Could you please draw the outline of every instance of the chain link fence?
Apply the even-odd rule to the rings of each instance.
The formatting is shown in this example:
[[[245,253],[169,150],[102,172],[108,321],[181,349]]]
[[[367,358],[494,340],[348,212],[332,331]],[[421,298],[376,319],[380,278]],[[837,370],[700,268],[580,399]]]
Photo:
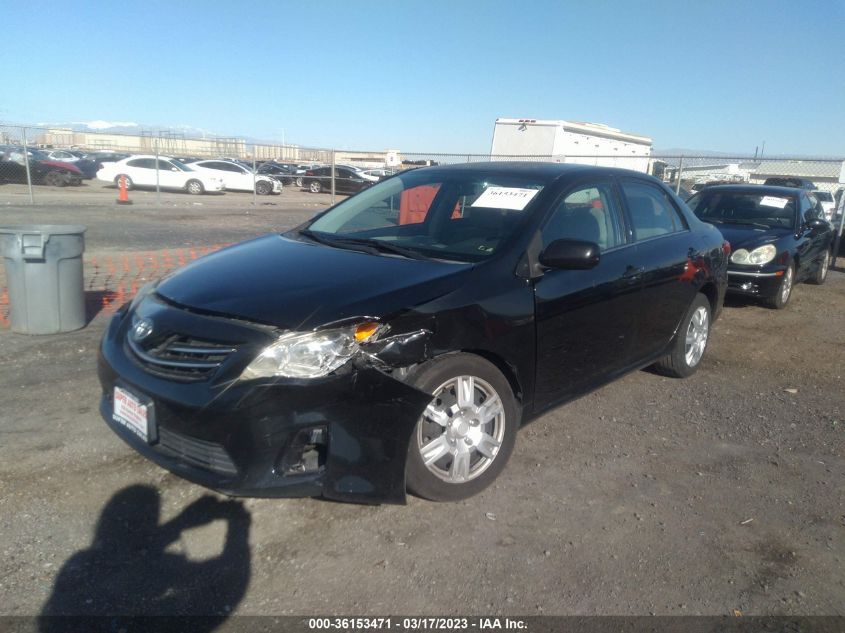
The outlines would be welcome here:
[[[190,186],[192,171],[221,181],[227,193],[246,192],[254,196],[277,193],[281,190],[270,181],[315,193],[327,193],[333,196],[354,194],[382,178],[403,170],[433,165],[496,161],[527,161],[587,164],[631,169],[656,176],[686,196],[711,183],[735,182],[759,184],[778,177],[782,183],[799,185],[808,180],[823,199],[837,202],[845,185],[845,161],[841,159],[811,159],[804,157],[759,157],[718,155],[582,156],[466,154],[427,152],[401,152],[397,150],[357,151],[306,147],[281,143],[259,143],[232,137],[193,138],[173,132],[122,134],[55,128],[0,125],[0,202],[37,202],[47,190],[55,197],[55,187],[83,187],[112,198],[120,176],[125,175],[131,187],[203,193],[214,188],[201,178],[202,187]]]

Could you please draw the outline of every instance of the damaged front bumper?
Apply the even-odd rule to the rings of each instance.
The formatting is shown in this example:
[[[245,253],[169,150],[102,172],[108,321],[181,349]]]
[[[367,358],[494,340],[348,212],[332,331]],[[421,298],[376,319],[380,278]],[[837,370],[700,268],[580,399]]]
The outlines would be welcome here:
[[[775,296],[780,289],[782,278],[786,270],[786,266],[780,265],[769,265],[758,268],[748,267],[728,267],[728,292],[732,293],[766,298]]]
[[[260,328],[232,320],[200,315],[161,304],[156,315],[156,326],[167,332],[178,332],[188,340],[201,334],[205,340],[237,341],[236,349],[207,380],[190,376],[167,376],[161,367],[151,367],[131,349],[126,334],[131,320],[124,311],[115,315],[104,336],[99,356],[99,376],[102,387],[101,414],[113,431],[141,454],[185,479],[230,495],[273,497],[321,496],[338,500],[367,503],[405,503],[405,462],[415,424],[432,397],[391,376],[377,358],[363,354],[328,377],[306,380],[280,379],[237,380],[245,365],[269,338]],[[146,406],[148,430],[145,436],[114,418],[116,388]]]

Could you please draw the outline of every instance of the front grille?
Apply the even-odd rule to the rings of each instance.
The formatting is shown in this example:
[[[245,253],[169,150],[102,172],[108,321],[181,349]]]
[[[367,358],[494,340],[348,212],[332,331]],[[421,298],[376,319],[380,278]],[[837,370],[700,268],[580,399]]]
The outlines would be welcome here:
[[[161,451],[177,457],[191,465],[225,475],[234,475],[238,472],[226,450],[219,444],[186,436],[160,426],[158,430],[159,443],[158,447]]]
[[[186,380],[205,380],[238,348],[234,345],[200,340],[195,338],[181,335],[169,335],[150,344],[146,347],[127,336],[127,342],[136,359],[151,373],[171,378]]]

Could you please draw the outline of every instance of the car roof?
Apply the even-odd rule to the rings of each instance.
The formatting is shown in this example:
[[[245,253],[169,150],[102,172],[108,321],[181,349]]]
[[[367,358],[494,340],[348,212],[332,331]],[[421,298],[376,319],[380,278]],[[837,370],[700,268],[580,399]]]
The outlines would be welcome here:
[[[423,167],[419,169],[438,170],[446,172],[478,172],[508,175],[516,174],[531,177],[538,177],[550,181],[555,180],[561,177],[574,174],[588,175],[592,174],[599,175],[613,174],[621,176],[644,177],[655,182],[661,182],[655,178],[642,172],[622,168],[566,163],[533,162],[527,161],[496,161],[494,162],[485,162],[465,163],[427,167]]]
[[[767,194],[779,196],[793,196],[806,190],[801,188],[770,185],[738,184],[728,184],[724,185],[714,185],[706,188],[699,192],[699,195],[705,193],[709,194],[723,192],[750,193],[760,195],[765,195]]]

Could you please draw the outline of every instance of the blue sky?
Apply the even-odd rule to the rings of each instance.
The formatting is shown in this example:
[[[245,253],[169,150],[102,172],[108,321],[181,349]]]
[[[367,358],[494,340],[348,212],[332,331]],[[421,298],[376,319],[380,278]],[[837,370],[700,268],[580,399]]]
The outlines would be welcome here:
[[[609,1],[560,2],[479,0],[281,1],[159,0],[37,3],[0,0],[4,42],[0,50],[0,122],[132,121],[149,126],[186,125],[221,135],[246,136],[324,147],[435,152],[488,152],[496,117],[565,119],[598,122],[653,137],[655,147],[750,152],[765,141],[767,154],[845,155],[845,0],[757,1]]]

